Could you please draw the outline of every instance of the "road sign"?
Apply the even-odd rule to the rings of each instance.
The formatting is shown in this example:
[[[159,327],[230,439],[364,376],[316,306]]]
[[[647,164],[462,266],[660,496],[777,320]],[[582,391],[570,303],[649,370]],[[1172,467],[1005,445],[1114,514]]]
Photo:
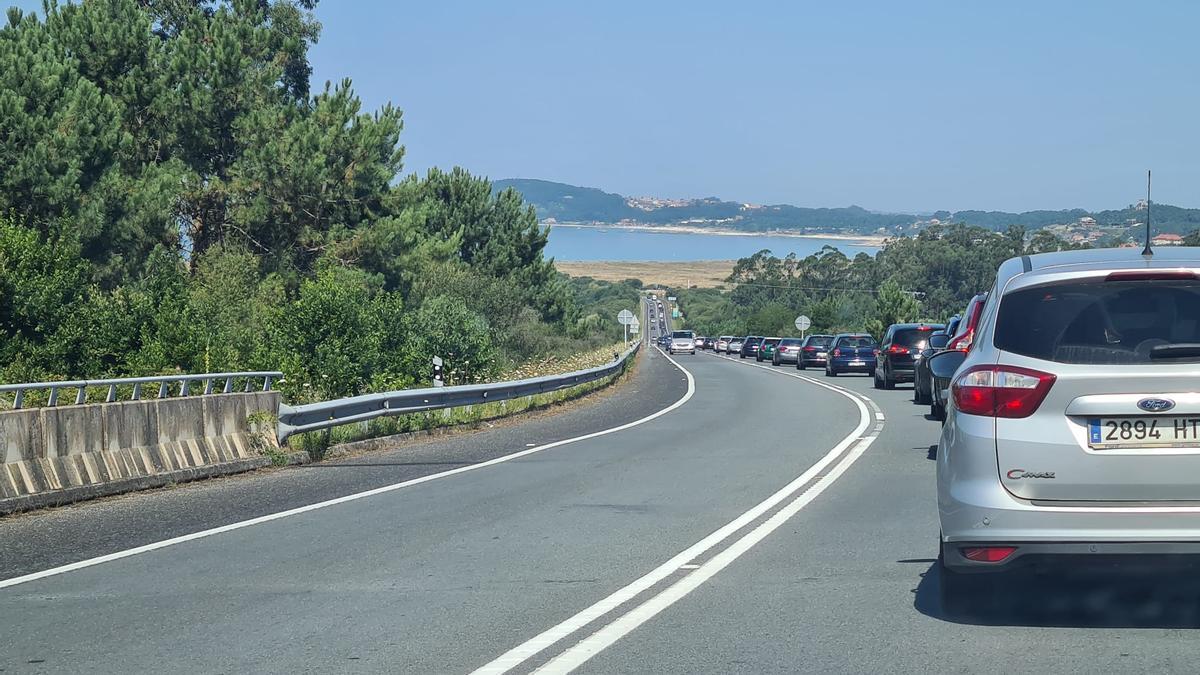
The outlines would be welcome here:
[[[628,310],[622,310],[618,313],[617,318],[618,322],[624,325],[627,325],[634,319],[634,315]]]
[[[668,296],[667,300],[671,302],[675,302],[676,301],[676,297],[674,296]]]
[[[811,326],[811,321],[809,317],[805,315],[799,315],[795,320],[795,325],[798,330],[805,331]]]

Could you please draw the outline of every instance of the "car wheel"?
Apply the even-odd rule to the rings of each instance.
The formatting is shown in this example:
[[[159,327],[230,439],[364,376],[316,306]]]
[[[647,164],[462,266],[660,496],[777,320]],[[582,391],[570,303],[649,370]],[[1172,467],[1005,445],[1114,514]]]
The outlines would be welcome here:
[[[798,358],[796,365],[797,370],[804,370],[806,369],[805,365],[802,360],[803,359]]]
[[[827,377],[835,377],[837,376],[837,372],[830,367],[827,367],[825,373]]]
[[[1003,572],[995,572],[968,574],[955,572],[945,566],[943,556],[939,553],[937,566],[939,574],[939,597],[943,614],[949,618],[965,617],[984,612],[995,606]]]
[[[881,389],[883,388],[881,379],[877,370],[873,372],[873,388],[877,389]]]
[[[889,390],[895,389],[896,384],[895,380],[888,376],[886,370],[885,370],[883,374],[883,388]]]

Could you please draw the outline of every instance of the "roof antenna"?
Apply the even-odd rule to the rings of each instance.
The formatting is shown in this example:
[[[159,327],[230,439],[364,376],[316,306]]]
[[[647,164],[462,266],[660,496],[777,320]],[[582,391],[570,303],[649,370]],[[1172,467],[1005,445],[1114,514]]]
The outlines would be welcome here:
[[[1151,172],[1149,169],[1147,173],[1146,224],[1145,246],[1141,254],[1148,258],[1153,257],[1153,252],[1151,248],[1151,223],[1150,219],[1151,215],[1151,204],[1150,200],[1151,194]]]

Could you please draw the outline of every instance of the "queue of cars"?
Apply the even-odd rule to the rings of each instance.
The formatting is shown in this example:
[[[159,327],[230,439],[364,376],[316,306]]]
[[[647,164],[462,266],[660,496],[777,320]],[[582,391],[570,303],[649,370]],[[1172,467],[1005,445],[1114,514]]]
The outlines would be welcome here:
[[[943,610],[952,615],[970,612],[1023,588],[1013,574],[1028,570],[1075,575],[1097,569],[1193,569],[1200,560],[1200,308],[1200,249],[1180,247],[1146,255],[1129,248],[1092,249],[1021,256],[1001,264],[993,288],[973,296],[962,314],[944,323],[909,323],[889,325],[880,343],[863,332],[788,338],[720,336],[713,345],[716,352],[803,368],[820,366],[830,378],[853,371],[871,375],[876,389],[893,389],[898,382],[913,382],[913,402],[930,406],[930,416],[944,423],[936,452],[936,490],[939,516],[938,587]]]

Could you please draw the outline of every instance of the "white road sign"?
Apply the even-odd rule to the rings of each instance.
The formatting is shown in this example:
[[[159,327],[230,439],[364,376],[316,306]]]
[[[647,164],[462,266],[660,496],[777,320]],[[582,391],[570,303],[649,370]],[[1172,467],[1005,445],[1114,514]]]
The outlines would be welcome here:
[[[634,319],[634,315],[628,310],[622,310],[618,313],[617,318],[618,322],[624,325],[627,325]]]
[[[805,331],[811,326],[811,321],[809,317],[805,315],[799,315],[795,320],[795,325],[798,330]]]

